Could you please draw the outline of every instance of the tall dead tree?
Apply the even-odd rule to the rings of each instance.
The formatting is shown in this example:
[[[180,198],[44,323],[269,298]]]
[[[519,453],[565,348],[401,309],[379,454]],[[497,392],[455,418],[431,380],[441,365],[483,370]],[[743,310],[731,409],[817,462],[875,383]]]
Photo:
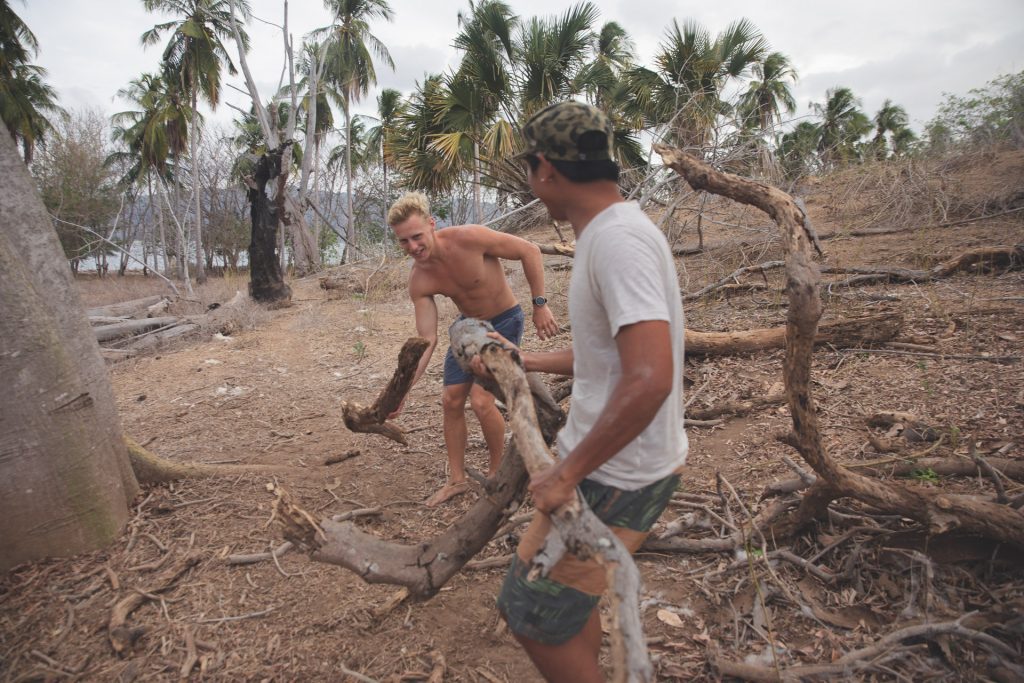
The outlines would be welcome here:
[[[249,250],[250,272],[249,294],[254,300],[266,303],[278,303],[290,301],[292,289],[285,283],[277,253],[277,240],[279,224],[278,206],[271,201],[266,192],[266,185],[280,173],[283,151],[280,147],[268,151],[259,157],[253,176],[247,180],[252,228]]]

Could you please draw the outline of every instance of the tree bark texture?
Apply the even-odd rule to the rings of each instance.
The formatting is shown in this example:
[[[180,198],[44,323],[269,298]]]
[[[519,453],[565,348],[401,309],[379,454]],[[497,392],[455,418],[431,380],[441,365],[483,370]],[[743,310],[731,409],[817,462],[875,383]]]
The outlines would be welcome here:
[[[255,300],[262,303],[285,303],[291,300],[291,289],[284,281],[282,270],[276,253],[279,219],[277,210],[266,195],[266,184],[280,173],[282,149],[278,148],[266,153],[260,157],[248,193],[251,210],[252,232],[249,250],[250,272],[249,294]]]
[[[811,258],[811,239],[804,228],[802,212],[789,195],[775,188],[718,171],[692,156],[664,145],[654,145],[665,164],[683,176],[693,189],[709,191],[758,208],[768,214],[778,225],[786,258],[786,290],[790,305],[787,314],[787,341],[783,372],[793,424],[792,442],[821,480],[812,490],[829,491],[816,497],[826,501],[836,497],[852,497],[882,510],[900,514],[921,523],[931,534],[938,534],[956,529],[1024,547],[1024,516],[1012,508],[973,497],[919,489],[893,482],[881,482],[853,472],[839,465],[825,449],[818,426],[818,417],[810,387],[811,360],[822,307],[820,295],[820,271]],[[821,504],[809,507],[820,511]]]
[[[128,517],[128,501],[139,489],[130,467],[114,399],[105,368],[55,232],[34,185],[9,136],[0,137],[0,212],[3,227],[0,231],[0,372],[5,386],[0,399],[0,570],[47,556],[65,556],[100,548],[118,535]]]

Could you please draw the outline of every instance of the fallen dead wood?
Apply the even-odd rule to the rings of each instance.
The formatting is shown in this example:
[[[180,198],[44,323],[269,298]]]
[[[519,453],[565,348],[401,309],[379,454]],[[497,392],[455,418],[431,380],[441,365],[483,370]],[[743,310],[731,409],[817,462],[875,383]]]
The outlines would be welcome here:
[[[851,651],[829,664],[796,666],[779,669],[771,669],[722,659],[717,652],[712,652],[711,661],[716,670],[722,675],[749,681],[774,681],[789,682],[847,677],[858,671],[872,669],[875,660],[883,655],[901,647],[906,641],[938,640],[945,636],[953,636],[978,642],[1005,668],[1017,676],[1024,676],[1024,668],[1016,663],[1019,659],[1018,653],[1007,644],[993,636],[964,624],[977,614],[969,613],[954,621],[911,625],[897,630],[883,637],[871,645]]]
[[[846,467],[873,476],[908,477],[917,474],[924,476],[987,476],[991,477],[983,464],[962,458],[893,456],[865,462],[844,463]],[[996,476],[1003,476],[1011,480],[1024,481],[1024,461],[1015,459],[1001,458],[987,458],[982,461],[996,471]],[[799,478],[779,480],[766,486],[761,496],[762,499],[803,490],[814,484],[816,480],[813,476],[810,481]]]
[[[802,213],[789,195],[775,188],[718,171],[695,157],[663,145],[654,145],[664,162],[685,178],[694,189],[712,192],[764,210],[779,226],[786,258],[786,290],[790,304],[787,317],[786,350],[783,369],[793,427],[791,441],[819,479],[804,497],[795,517],[789,520],[793,531],[820,517],[832,500],[843,497],[855,498],[886,513],[898,514],[921,523],[932,535],[956,529],[1024,547],[1024,516],[1009,507],[970,496],[910,487],[895,482],[879,481],[840,466],[825,449],[818,426],[818,417],[810,386],[811,359],[822,308],[820,296],[820,271],[812,259],[810,239],[803,227]],[[1014,248],[1015,259],[1020,257],[1018,249]]]
[[[372,406],[367,407],[355,402],[343,401],[341,405],[344,423],[348,429],[354,432],[379,434],[408,447],[406,435],[398,426],[386,421],[388,415],[398,409],[409,390],[419,361],[429,345],[428,340],[418,337],[414,337],[407,340],[400,351],[397,367],[390,381],[380,393]]]
[[[696,420],[711,420],[724,416],[738,417],[746,415],[762,407],[784,404],[787,399],[785,392],[781,392],[737,401],[732,401],[701,409],[687,409],[687,417]]]
[[[97,341],[101,343],[115,339],[132,336],[154,329],[178,324],[179,318],[167,316],[155,318],[145,318],[134,320],[129,320],[114,324],[97,326],[93,328]]]
[[[142,314],[150,306],[157,304],[166,297],[162,295],[156,295],[138,299],[112,304],[106,306],[91,308],[87,310],[87,317],[97,317],[127,318]]]
[[[726,332],[703,332],[689,329],[685,330],[685,351],[687,355],[717,356],[785,348],[788,331],[788,326]],[[896,337],[902,329],[904,320],[902,314],[894,311],[864,317],[827,321],[816,330],[813,343],[817,345],[826,343],[838,346],[856,346],[886,342]]]
[[[165,591],[172,587],[185,573],[199,562],[202,557],[198,554],[191,554],[183,557],[175,564],[156,577],[153,585],[144,590],[135,589],[132,594],[117,602],[112,610],[108,625],[108,638],[115,652],[119,655],[124,655],[130,648],[136,639],[143,633],[143,629],[130,629],[125,626],[128,616],[136,609],[157,594]]]
[[[278,488],[274,520],[281,526],[284,537],[308,552],[313,560],[342,566],[356,573],[369,583],[386,583],[408,587],[414,597],[424,599],[432,596],[491,540],[496,532],[508,519],[524,496],[527,474],[514,438],[506,448],[497,476],[467,512],[436,537],[411,545],[386,541],[360,530],[351,522],[318,521],[293,503],[287,493]],[[540,379],[531,373],[528,377],[543,440],[547,445],[553,441],[564,420],[564,415]]]
[[[320,288],[328,292],[335,291],[341,291],[353,293],[364,293],[365,289],[364,283],[357,280],[354,276],[347,274],[342,274],[331,276],[322,276],[318,278]]]
[[[1024,245],[985,247],[968,250],[950,258],[927,270],[914,270],[895,267],[822,267],[820,272],[832,274],[853,274],[854,276],[842,281],[827,283],[826,287],[830,290],[836,287],[882,283],[921,283],[948,277],[959,272],[970,271],[990,271],[1020,268],[1024,263]]]

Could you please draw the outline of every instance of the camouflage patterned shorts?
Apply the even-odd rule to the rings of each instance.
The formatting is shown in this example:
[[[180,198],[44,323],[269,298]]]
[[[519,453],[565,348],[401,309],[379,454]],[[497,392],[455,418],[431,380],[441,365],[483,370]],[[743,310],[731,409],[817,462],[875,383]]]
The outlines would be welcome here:
[[[550,522],[544,515],[536,515],[521,541],[498,598],[498,607],[513,633],[544,644],[559,645],[570,639],[582,630],[605,587],[605,572],[596,561],[566,556],[553,568],[548,577],[530,581],[527,577],[530,567],[529,560],[541,546],[550,528]],[[626,491],[587,480],[583,481],[579,488],[585,500],[598,517],[609,526],[632,552],[642,544],[649,531],[668,503],[680,480],[679,474],[674,474],[636,491]]]

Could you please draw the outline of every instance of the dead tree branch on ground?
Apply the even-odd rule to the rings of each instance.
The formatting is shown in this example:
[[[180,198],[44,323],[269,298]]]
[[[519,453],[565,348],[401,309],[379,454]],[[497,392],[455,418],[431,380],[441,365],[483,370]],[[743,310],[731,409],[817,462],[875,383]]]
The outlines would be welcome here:
[[[398,365],[390,381],[378,396],[373,405],[368,407],[355,402],[342,401],[342,410],[344,422],[347,428],[354,432],[379,434],[406,446],[408,442],[402,429],[387,421],[387,417],[399,407],[410,389],[419,360],[430,344],[427,340],[419,337],[413,337],[406,341],[399,353]]]
[[[815,338],[822,311],[819,267],[812,261],[810,240],[804,228],[802,213],[789,195],[775,188],[718,171],[695,157],[663,145],[655,145],[665,163],[682,175],[694,189],[706,190],[761,209],[778,224],[786,257],[786,290],[789,300],[784,368],[784,378],[793,425],[792,442],[820,479],[804,497],[795,519],[791,520],[795,529],[804,526],[818,517],[836,497],[852,497],[887,512],[903,515],[920,523],[933,535],[956,529],[1024,547],[1024,515],[1008,506],[989,502],[973,496],[918,489],[892,482],[882,482],[851,471],[839,465],[825,449],[818,426],[818,417],[810,387],[811,362]]]

